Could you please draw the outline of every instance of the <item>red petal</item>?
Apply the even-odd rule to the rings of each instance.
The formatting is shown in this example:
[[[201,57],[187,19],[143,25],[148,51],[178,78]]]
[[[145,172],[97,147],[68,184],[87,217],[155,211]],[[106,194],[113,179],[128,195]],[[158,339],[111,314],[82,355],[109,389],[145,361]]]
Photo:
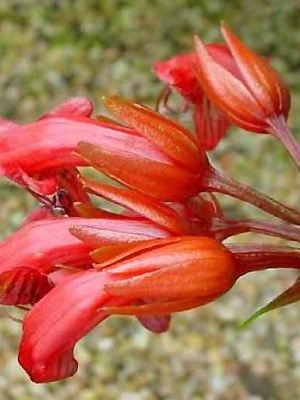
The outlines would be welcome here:
[[[57,179],[55,176],[47,177],[43,179],[38,180],[31,177],[24,171],[20,169],[19,172],[19,176],[10,176],[11,180],[13,177],[15,182],[24,186],[31,191],[39,195],[46,195],[44,196],[52,195],[56,192],[58,184]]]
[[[197,137],[201,146],[207,151],[212,150],[217,146],[220,141],[225,135],[230,125],[229,121],[210,101],[205,98],[202,103],[196,106],[194,114],[194,120],[196,132]]]
[[[205,46],[209,54],[213,59],[216,63],[220,64],[223,67],[238,79],[242,81],[242,75],[227,45],[223,43],[211,43],[207,45],[205,45]]]
[[[206,304],[216,299],[219,296],[213,295],[215,296],[200,297],[176,300],[145,304],[146,305],[112,306],[104,306],[102,310],[110,314],[127,315],[138,315],[140,320],[142,315],[144,319],[157,314],[159,316],[162,314],[179,312],[189,310]]]
[[[74,154],[77,144],[81,141],[85,140],[102,146],[109,151],[117,151],[122,154],[130,153],[134,151],[137,155],[143,154],[144,156],[157,161],[170,162],[167,156],[165,156],[160,152],[150,143],[145,139],[133,133],[130,129],[123,127],[114,128],[111,124],[100,123],[90,119],[81,117],[64,118],[60,117],[54,117],[50,118],[46,118],[36,122],[4,132],[0,136],[0,174],[9,176],[13,170],[17,171],[21,169],[31,176],[37,173],[40,175],[49,174],[54,175],[58,169],[76,166],[85,165],[84,161],[77,155]]]
[[[112,113],[118,118],[124,121],[156,145],[171,158],[188,169],[194,172],[198,172],[201,170],[205,157],[204,153],[201,153],[190,133],[182,126],[145,107],[139,105],[117,97],[110,97],[105,100],[105,104],[108,109]]]
[[[29,267],[20,267],[12,270],[0,273],[0,304],[5,305],[19,305],[34,304],[42,298],[47,293],[52,289],[53,285],[49,280],[47,275],[42,273],[36,269]]]
[[[151,242],[144,244],[146,250],[142,251],[142,245],[138,245],[139,252],[112,264],[109,270],[112,274],[126,278],[108,286],[109,293],[119,296],[128,296],[132,298],[173,299],[177,298],[206,296],[228,290],[235,280],[234,264],[232,256],[226,249],[213,239],[194,237],[181,237],[173,239],[160,240],[161,246],[156,248],[149,247]]]
[[[126,243],[133,235],[141,241],[141,238],[148,239],[155,237],[164,237],[169,234],[155,227],[149,223],[136,222],[131,220],[127,221],[122,219],[90,219],[73,217],[75,218],[61,218],[44,220],[28,223],[0,244],[0,274],[17,267],[25,265],[31,266],[45,272],[51,271],[56,264],[65,264],[75,266],[85,266],[91,262],[88,252],[94,248],[79,240],[70,233],[69,229],[75,225],[84,225],[100,234],[98,237],[98,244],[104,242],[115,243],[121,240],[121,236]]]
[[[183,234],[186,230],[184,229],[183,222],[176,212],[166,205],[157,201],[152,198],[131,190],[126,190],[108,185],[85,178],[83,178],[82,181],[87,189],[93,193],[101,196],[108,200],[109,200],[137,213],[158,224],[176,234]]]
[[[8,130],[16,128],[19,125],[14,122],[0,117],[0,133],[4,132]]]
[[[185,54],[179,54],[165,61],[159,62],[154,66],[154,70],[159,79],[170,85],[174,88],[185,98],[195,104],[202,101],[203,93],[201,88],[194,73],[193,67],[197,62],[197,58],[195,53],[187,53]]]
[[[93,111],[94,107],[91,101],[86,98],[82,97],[74,97],[69,99],[40,118],[44,118],[56,116],[66,116],[70,115],[77,116],[90,117]]]
[[[170,320],[171,316],[169,315],[162,315],[158,316],[152,315],[154,316],[139,316],[138,319],[139,321],[145,328],[154,333],[163,333],[169,330]]]
[[[162,240],[161,239],[155,240],[141,241],[137,243],[132,243],[120,244],[102,247],[91,252],[91,257],[98,263],[94,267],[103,269],[104,268],[111,267],[115,264],[142,253],[151,249],[158,248],[167,244],[176,242],[181,239],[177,237],[173,237],[168,239]],[[139,271],[135,269],[135,273],[139,274]]]
[[[290,95],[287,87],[278,74],[265,59],[248,48],[232,31],[227,24],[223,23],[221,29],[224,37],[231,51],[235,61],[239,68],[246,84],[248,88],[259,103],[265,114],[265,118],[275,115],[284,114],[287,118],[290,106]]]
[[[121,216],[101,209],[96,207],[95,207],[88,202],[87,204],[86,202],[80,203],[80,202],[74,204],[74,208],[79,216],[81,217],[88,218],[109,218],[109,217],[113,218],[117,217],[120,218]]]
[[[66,279],[55,287],[51,292],[35,305],[25,318],[23,326],[23,334],[19,354],[19,362],[34,382],[50,382],[72,376],[77,370],[77,362],[74,358],[73,351],[76,342],[98,324],[107,317],[106,313],[99,311],[100,306],[121,303],[116,301],[112,302],[111,296],[103,291],[104,285],[114,279],[107,274],[92,270],[89,270]]]
[[[37,221],[48,219],[54,219],[58,218],[54,215],[52,213],[49,209],[42,206],[38,206],[30,212],[23,222],[22,225],[23,226],[30,223]]]
[[[121,243],[127,243],[139,241],[148,240],[155,238],[163,238],[168,237],[170,233],[147,221],[120,218],[110,219],[102,219],[104,218],[98,220],[98,225],[90,223],[88,218],[82,226],[79,221],[77,224],[75,220],[73,223],[77,225],[71,226],[70,233],[86,243],[91,247],[96,248],[108,243],[112,244]]]
[[[83,142],[79,146],[79,152],[87,161],[97,169],[120,182],[145,194],[164,201],[175,201],[189,197],[197,193],[201,187],[200,176],[195,175],[183,170],[177,166],[148,159],[146,154],[141,156],[134,151],[125,155],[120,152],[110,151],[106,148]]]
[[[232,122],[245,129],[257,131],[265,131],[266,127],[264,111],[253,95],[243,82],[242,82],[222,66],[213,60],[201,40],[196,37],[195,42],[196,51],[198,56],[198,61],[195,72],[206,95]]]

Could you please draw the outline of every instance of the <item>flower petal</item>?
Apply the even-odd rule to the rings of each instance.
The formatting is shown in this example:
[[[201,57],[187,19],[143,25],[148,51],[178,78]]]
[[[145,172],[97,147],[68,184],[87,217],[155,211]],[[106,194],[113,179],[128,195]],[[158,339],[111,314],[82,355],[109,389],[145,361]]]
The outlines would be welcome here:
[[[0,273],[0,304],[5,305],[21,305],[34,304],[42,298],[47,293],[52,289],[53,285],[47,275],[31,267],[22,267],[17,268]]]
[[[200,39],[196,36],[195,41],[195,48],[198,58],[198,62],[195,69],[196,75],[207,97],[213,103],[234,123],[241,127],[249,130],[264,131],[266,130],[265,116],[263,110],[257,100],[245,85],[245,84],[225,68],[219,64],[211,57],[206,48]]]
[[[115,96],[105,99],[105,105],[113,115],[124,121],[146,138],[157,146],[170,157],[184,167],[193,172],[197,172],[201,171],[205,158],[204,152],[200,151],[190,133],[184,127],[173,121],[164,117],[157,113],[147,108]]]
[[[147,140],[133,133],[133,131],[124,127],[114,127],[110,124],[95,121],[88,118],[71,116],[73,117],[56,117],[46,118],[24,126],[15,127],[14,129],[7,130],[0,135],[0,174],[10,176],[14,170],[18,172],[21,169],[31,176],[38,173],[42,178],[46,175],[54,175],[57,170],[63,168],[85,165],[84,160],[74,153],[75,148],[79,142],[85,140],[102,146],[109,151],[117,151],[123,154],[134,152],[138,155],[142,154],[151,159],[158,161],[168,162],[168,158],[161,153]]]
[[[98,263],[94,267],[102,269],[104,268],[111,267],[115,264],[131,257],[142,253],[151,249],[158,248],[167,244],[171,243],[175,243],[181,239],[177,237],[170,237],[172,238],[161,240],[162,239],[154,240],[142,241],[123,244],[112,245],[104,246],[95,250],[90,253],[91,257]],[[139,271],[135,269],[135,273],[139,274]]]
[[[17,127],[19,125],[14,122],[10,120],[0,117],[0,133]]]
[[[139,321],[145,328],[154,333],[163,333],[167,331],[168,331],[170,323],[171,316],[169,315],[161,315],[157,316],[153,315],[154,316],[139,316],[138,319]]]
[[[146,318],[156,315],[160,316],[166,313],[173,313],[177,312],[186,311],[206,304],[216,299],[216,295],[211,296],[194,298],[166,301],[142,305],[124,306],[104,306],[102,310],[110,314],[127,315],[135,315],[139,316],[139,320],[141,317]]]
[[[168,84],[174,88],[185,98],[195,104],[201,101],[203,97],[203,93],[201,87],[198,82],[193,70],[195,63],[197,63],[197,57],[195,53],[182,53],[175,56],[167,60],[156,63],[154,67],[154,70],[159,79],[163,81]]]
[[[67,100],[40,118],[40,119],[45,118],[57,116],[66,116],[71,115],[76,116],[90,117],[93,111],[94,107],[91,101],[86,98],[82,97],[74,97]]]
[[[65,264],[73,266],[85,266],[91,264],[89,253],[94,247],[85,242],[84,243],[69,232],[69,229],[77,225],[84,226],[99,233],[97,240],[98,247],[104,243],[116,243],[120,241],[127,242],[134,236],[136,240],[151,239],[154,237],[167,237],[169,234],[161,229],[157,228],[148,222],[119,219],[91,218],[85,218],[74,217],[70,218],[61,218],[41,220],[28,223],[4,241],[0,243],[0,273],[2,273],[20,266],[27,265],[46,273],[52,270],[56,264]]]
[[[77,238],[88,244],[91,247],[96,248],[108,243],[112,244],[121,243],[127,243],[153,239],[154,238],[164,238],[170,236],[169,232],[158,227],[149,221],[145,220],[126,219],[122,218],[106,218],[98,219],[98,224],[89,223],[90,219],[86,219],[84,225],[78,221],[73,221],[73,226],[70,227],[70,232]]]
[[[167,163],[155,161],[147,158],[147,154],[140,156],[133,149],[131,153],[123,154],[119,151],[111,151],[105,147],[93,145],[89,143],[83,142],[79,144],[79,152],[85,160],[97,169],[124,184],[154,198],[165,201],[174,201],[186,198],[197,193],[201,187],[200,176],[188,172],[177,166]]]
[[[19,362],[29,375],[33,382],[51,382],[72,376],[77,370],[77,362],[74,358],[73,351],[76,342],[109,315],[98,308],[106,304],[120,304],[117,301],[113,302],[112,297],[103,290],[105,284],[113,279],[110,275],[93,270],[88,270],[65,279],[62,283],[57,285],[51,292],[35,305],[25,318],[23,325],[23,334],[19,352]]]
[[[127,208],[132,211],[158,224],[176,234],[184,234],[186,230],[183,224],[183,221],[174,210],[164,204],[154,200],[154,199],[143,194],[131,190],[115,187],[99,182],[86,178],[82,178],[82,181],[86,189],[94,194],[100,195],[106,199]]]
[[[222,33],[238,67],[248,88],[256,99],[265,113],[265,118],[275,115],[283,114],[287,118],[290,106],[290,97],[289,90],[278,74],[266,60],[248,48],[233,32],[227,24],[223,22],[221,27]]]
[[[144,252],[141,250],[143,245],[138,245],[139,252],[112,265],[108,270],[115,275],[125,278],[106,286],[109,293],[119,296],[127,296],[138,298],[178,299],[188,297],[208,296],[223,292],[229,289],[235,281],[235,274],[233,257],[226,249],[215,240],[201,237],[180,237],[172,243],[172,239],[161,240],[161,247],[147,249],[151,243],[145,243],[146,248]]]
[[[217,146],[220,141],[226,134],[230,125],[228,120],[210,101],[205,98],[202,103],[195,107],[194,118],[195,128],[197,137],[201,146],[207,151],[213,150]]]
[[[56,192],[58,185],[57,178],[54,176],[47,177],[43,179],[35,179],[29,176],[26,172],[19,168],[19,176],[14,176],[10,175],[11,180],[13,177],[15,182],[23,186],[24,186],[32,192],[38,195],[42,195],[47,196],[52,195]]]

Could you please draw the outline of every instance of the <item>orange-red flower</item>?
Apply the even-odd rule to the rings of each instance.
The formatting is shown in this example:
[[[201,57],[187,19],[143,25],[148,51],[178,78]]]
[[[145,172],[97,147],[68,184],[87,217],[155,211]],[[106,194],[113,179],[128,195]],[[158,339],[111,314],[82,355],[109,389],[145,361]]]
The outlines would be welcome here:
[[[290,108],[290,91],[279,75],[272,67],[268,61],[251,50],[234,34],[227,24],[223,23],[221,29],[224,38],[239,72],[238,76],[227,67],[213,58],[208,52],[206,47],[198,37],[195,38],[195,49],[198,57],[198,61],[195,67],[195,71],[200,84],[208,99],[218,107],[231,122],[247,130],[262,133],[271,133],[284,144],[296,163],[300,168],[300,149],[298,144],[288,128],[286,122]]]
[[[116,97],[112,97],[105,100],[106,107],[117,117],[125,121],[136,133],[130,141],[124,142],[123,146],[117,145],[112,147],[108,140],[96,143],[94,139],[89,143],[85,142],[79,144],[79,152],[88,163],[110,176],[127,185],[157,199],[165,201],[174,201],[186,198],[198,192],[201,185],[201,177],[205,171],[207,162],[203,149],[199,148],[195,140],[185,128],[174,122],[161,116],[147,108]]]
[[[223,65],[213,59],[199,38],[195,38],[195,47],[198,58],[195,70],[200,83],[207,97],[222,110],[227,117],[235,124],[245,129],[257,132],[268,132],[270,128],[269,119],[278,116],[287,117],[290,106],[290,95],[288,89],[279,76],[271,66],[268,61],[247,48],[230,29],[224,22],[221,28],[222,33],[231,52],[233,58],[240,73],[239,78],[235,75]]]
[[[49,170],[45,177],[39,170],[33,174],[29,171],[23,169],[22,161],[17,159],[12,158],[11,164],[2,165],[2,173],[15,183],[24,187],[51,211],[58,213],[63,213],[73,216],[78,216],[73,206],[73,202],[89,202],[88,197],[83,190],[78,178],[78,171],[74,168],[65,168]],[[51,111],[39,118],[41,120],[53,117],[90,117],[93,111],[93,105],[88,99],[81,97],[75,97],[67,100]],[[4,143],[9,140],[10,132],[18,131],[22,126],[23,130],[26,127],[4,119],[0,119],[0,133],[2,133]],[[17,142],[10,146],[4,145],[2,149],[4,152],[19,144],[18,139],[12,135],[12,140],[16,140]],[[28,158],[33,155],[28,154]]]
[[[53,218],[49,219],[49,215],[42,213],[40,209],[35,216],[35,220],[24,225],[16,232],[0,244],[0,304],[32,304],[45,294],[45,290],[39,289],[40,285],[44,288],[47,280],[49,290],[51,286],[51,279],[48,279],[49,274],[65,266],[79,268],[91,267],[91,260],[89,253],[92,249],[105,243],[116,244],[159,238],[164,238],[170,236],[169,232],[148,221],[122,217],[108,218]],[[82,238],[86,239],[83,243],[80,239]],[[73,231],[72,235],[69,230]]]
[[[188,237],[176,238],[149,242],[135,246],[125,246],[105,247],[92,254],[99,262],[94,270],[85,271],[65,279],[32,308],[24,320],[22,338],[19,355],[19,362],[34,382],[49,382],[71,376],[77,371],[77,362],[74,358],[73,351],[76,342],[104,319],[111,313],[138,315],[154,315],[180,311],[199,306],[215,299],[231,288],[236,278],[233,258],[229,251],[213,239]],[[115,256],[107,258],[108,253]]]

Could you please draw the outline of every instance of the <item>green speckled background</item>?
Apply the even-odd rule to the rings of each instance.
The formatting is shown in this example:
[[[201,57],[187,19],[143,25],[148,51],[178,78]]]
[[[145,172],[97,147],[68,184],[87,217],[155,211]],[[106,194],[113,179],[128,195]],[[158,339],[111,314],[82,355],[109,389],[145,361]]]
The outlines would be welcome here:
[[[75,95],[87,95],[97,104],[97,110],[101,112],[101,94],[106,93],[119,93],[153,106],[161,85],[150,71],[154,62],[190,48],[192,35],[197,32],[207,41],[219,39],[218,22],[225,18],[249,45],[269,57],[291,86],[294,95],[290,124],[299,139],[300,123],[300,2],[296,0],[229,0],[122,0],[0,0],[0,115],[22,122],[30,121],[67,97]],[[76,350],[80,365],[79,373],[73,378],[56,384],[38,385],[31,383],[16,362],[20,326],[2,316],[0,326],[0,400],[67,400],[71,399],[90,400],[294,400],[300,399],[300,310],[297,304],[268,315],[245,331],[237,330],[238,323],[256,309],[288,286],[295,276],[293,272],[270,271],[250,276],[240,281],[231,292],[214,304],[198,310],[175,316],[169,333],[159,336],[148,333],[134,319],[116,318],[107,321],[81,342]],[[272,138],[233,130],[213,157],[216,164],[240,180],[246,182],[287,203],[299,207],[299,181],[296,170],[285,152]],[[3,237],[17,227],[33,204],[32,199],[20,189],[0,181],[0,232]],[[222,201],[231,215],[261,215],[249,206],[241,205],[224,197]],[[255,240],[253,235],[242,235],[239,240]],[[266,242],[271,240],[259,237]]]

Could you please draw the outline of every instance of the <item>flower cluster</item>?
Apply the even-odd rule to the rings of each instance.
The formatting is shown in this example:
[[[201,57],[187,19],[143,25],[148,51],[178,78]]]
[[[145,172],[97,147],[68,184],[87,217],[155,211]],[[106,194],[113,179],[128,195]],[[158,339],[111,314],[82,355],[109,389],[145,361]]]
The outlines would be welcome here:
[[[196,37],[195,52],[176,56],[155,66],[155,72],[167,85],[159,99],[159,106],[168,109],[168,98],[172,90],[179,92],[187,106],[194,109],[195,135],[177,122],[146,107],[115,96],[103,99],[106,107],[117,121],[93,114],[93,105],[86,98],[73,98],[29,124],[23,125],[0,119],[0,174],[29,191],[40,202],[18,230],[0,244],[0,304],[24,309],[23,330],[19,352],[19,362],[34,382],[49,382],[73,376],[78,366],[72,351],[78,340],[106,318],[115,314],[135,316],[143,326],[152,332],[161,333],[168,330],[172,313],[199,307],[217,299],[232,288],[238,278],[250,272],[270,268],[300,268],[300,251],[297,247],[254,244],[227,244],[224,239],[245,232],[256,232],[300,243],[300,212],[289,207],[231,178],[213,167],[206,153],[214,149],[232,124],[250,131],[272,134],[284,144],[299,167],[300,163],[299,146],[288,129],[287,120],[290,104],[289,91],[268,61],[249,50],[224,24],[221,29],[227,44],[204,44]],[[254,219],[235,220],[226,215],[214,193],[222,193],[252,204],[282,221]],[[254,316],[300,299],[300,285],[297,283]],[[78,167],[90,166],[110,178],[110,182],[84,176]],[[120,208],[118,213],[98,206],[97,199],[103,199]]]

